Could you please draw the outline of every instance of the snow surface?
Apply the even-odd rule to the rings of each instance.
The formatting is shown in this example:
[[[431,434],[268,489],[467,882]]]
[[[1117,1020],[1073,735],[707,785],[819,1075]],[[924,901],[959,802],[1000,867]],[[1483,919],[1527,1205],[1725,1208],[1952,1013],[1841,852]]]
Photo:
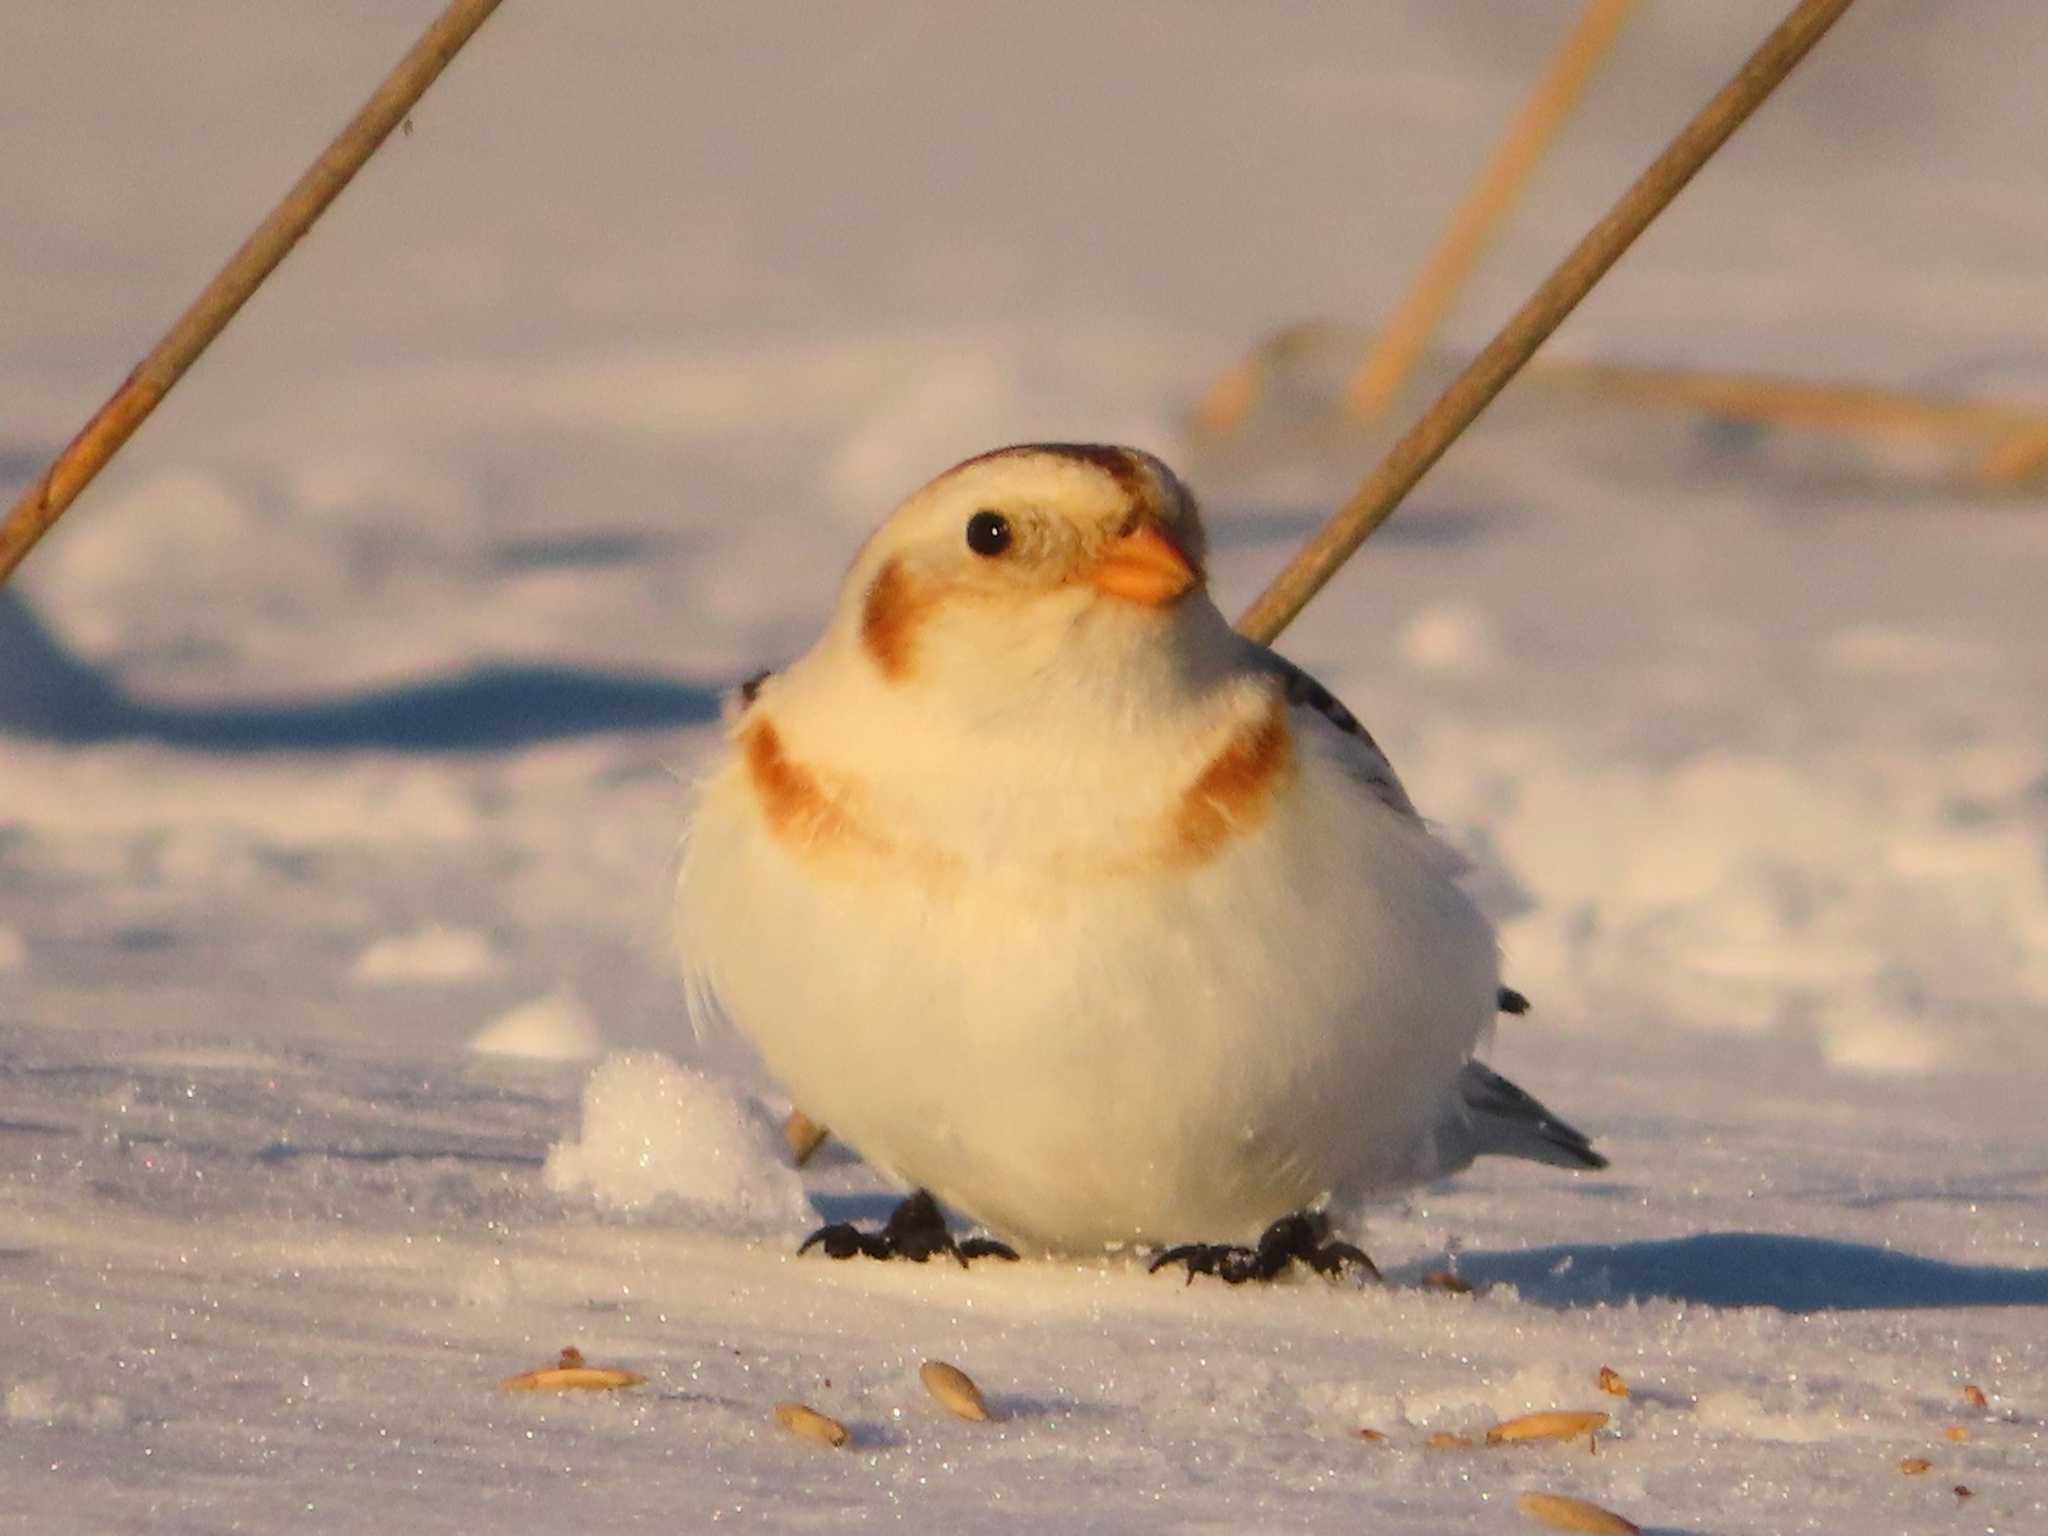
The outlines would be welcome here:
[[[1518,384],[1285,642],[1370,722],[1423,807],[1469,850],[1531,1016],[1502,1023],[1494,1061],[1596,1136],[1614,1166],[1599,1176],[1494,1164],[1362,1214],[1392,1289],[1184,1287],[1133,1262],[908,1268],[792,1257],[806,1215],[764,1129],[785,1104],[732,1042],[693,1039],[665,935],[680,804],[726,685],[806,643],[859,536],[904,491],[963,454],[1023,438],[1127,438],[1176,462],[1207,499],[1225,608],[1240,607],[1372,460],[1375,435],[1336,427],[1315,403],[1426,251],[1573,8],[1438,0],[1249,9],[1206,4],[738,8],[508,5],[0,599],[0,1288],[12,1327],[0,1365],[1,1529],[125,1531],[932,1526],[955,1529],[1515,1531],[1518,1490],[1578,1492],[1662,1531],[2048,1530],[2048,497],[1962,495],[1942,452],[1747,433],[1595,405],[1536,375]],[[2048,397],[2048,114],[2037,86],[2048,7],[1865,0],[1555,340],[1556,353]],[[437,9],[432,0],[15,6],[0,63],[0,481],[22,483],[107,392]],[[1645,5],[1449,329],[1475,345],[1774,19],[1778,0]],[[1208,377],[1275,326],[1329,315],[1241,440],[1201,442],[1181,425]],[[1548,1406],[1614,1412],[1596,1456],[1577,1445],[1432,1452],[1422,1439]],[[650,1379],[617,1398],[508,1398],[494,1383],[571,1345]],[[836,1145],[803,1178],[822,1219],[881,1215],[887,1191]],[[933,1356],[976,1376],[997,1422],[948,1419],[916,1381]],[[846,1421],[851,1448],[817,1451],[772,1421],[786,1397]],[[1414,1283],[1449,1267],[1481,1289],[1458,1297]]]

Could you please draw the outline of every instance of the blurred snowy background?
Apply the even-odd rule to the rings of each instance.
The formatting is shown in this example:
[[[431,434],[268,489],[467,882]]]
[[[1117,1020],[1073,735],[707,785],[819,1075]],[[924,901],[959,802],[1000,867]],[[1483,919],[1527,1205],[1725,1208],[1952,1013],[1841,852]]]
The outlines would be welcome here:
[[[19,1529],[456,1529],[490,1521],[943,1520],[958,1528],[1511,1530],[1517,1488],[1575,1489],[1663,1527],[1706,1530],[2039,1529],[2048,1518],[2048,1048],[2048,493],[1964,494],[1942,456],[1598,408],[1529,379],[1468,437],[1282,643],[1366,717],[1424,809],[1475,855],[1529,1019],[1504,1023],[1494,1059],[1598,1138],[1615,1166],[1598,1178],[1492,1166],[1366,1215],[1368,1246],[1398,1276],[1456,1264],[1490,1295],[1186,1292],[1121,1264],[953,1274],[784,1261],[808,1214],[753,1133],[781,1104],[738,1052],[689,1039],[665,923],[681,799],[723,686],[806,645],[860,536],[908,489],[969,452],[1038,437],[1132,441],[1175,462],[1206,498],[1223,607],[1237,611],[1371,462],[1375,436],[1268,410],[1226,445],[1185,426],[1206,381],[1261,334],[1311,316],[1365,327],[1399,297],[1573,14],[1564,1],[743,8],[510,3],[0,598],[0,1270],[10,1321],[0,1445]],[[1750,370],[2048,401],[2048,12],[2030,0],[1864,0],[1551,343],[1556,356]],[[0,26],[0,490],[12,497],[119,379],[435,13],[432,2],[21,0]],[[1776,19],[1778,0],[1646,1],[1452,321],[1445,344],[1474,347]],[[1603,1362],[1642,1383],[1601,1455],[1431,1456],[1419,1436],[1583,1399]],[[637,1399],[556,1405],[500,1400],[491,1384],[575,1341],[655,1379]],[[1006,1410],[993,1432],[934,1419],[914,1381],[922,1353],[956,1354]],[[809,1457],[765,1417],[775,1397],[805,1397],[856,1425],[855,1456]],[[864,1208],[874,1181],[842,1156],[811,1182],[832,1211]],[[578,1108],[591,1058],[644,1056]],[[1964,1381],[1993,1392],[1957,1443]],[[676,1173],[634,1182],[649,1137]]]

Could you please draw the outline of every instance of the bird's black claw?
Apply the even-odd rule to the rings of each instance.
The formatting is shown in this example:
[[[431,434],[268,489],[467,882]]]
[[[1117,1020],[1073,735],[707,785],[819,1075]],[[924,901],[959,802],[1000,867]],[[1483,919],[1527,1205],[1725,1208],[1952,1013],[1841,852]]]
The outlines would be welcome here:
[[[799,1256],[816,1244],[835,1261],[860,1256],[880,1260],[901,1258],[920,1263],[941,1255],[953,1258],[964,1268],[975,1257],[999,1257],[1014,1261],[1018,1257],[1014,1250],[994,1239],[976,1238],[960,1244],[953,1238],[932,1195],[919,1189],[897,1206],[879,1232],[864,1232],[850,1223],[832,1223],[813,1232],[798,1249]]]
[[[1011,1262],[1019,1262],[1019,1255],[1012,1247],[996,1239],[984,1237],[968,1238],[958,1245],[963,1262],[977,1258],[992,1257]]]
[[[1184,1244],[1168,1249],[1156,1257],[1147,1270],[1152,1273],[1173,1264],[1185,1265],[1189,1285],[1197,1274],[1212,1274],[1232,1285],[1273,1280],[1298,1260],[1322,1275],[1339,1275],[1354,1266],[1376,1281],[1382,1277],[1370,1258],[1353,1244],[1327,1240],[1328,1220],[1318,1213],[1297,1213],[1273,1222],[1253,1247],[1225,1244]]]
[[[887,1220],[878,1239],[892,1254],[920,1263],[941,1254],[955,1258],[964,1266],[966,1262],[948,1229],[934,1198],[927,1191],[919,1189],[898,1205]]]
[[[1367,1254],[1355,1245],[1339,1241],[1329,1241],[1303,1257],[1313,1270],[1322,1275],[1340,1275],[1349,1267],[1355,1267],[1365,1277],[1380,1283],[1384,1277]]]
[[[808,1236],[798,1250],[799,1256],[815,1245],[820,1246],[828,1257],[840,1261],[859,1255],[885,1259],[890,1256],[879,1235],[864,1233],[850,1223],[841,1222],[822,1227]]]
[[[1235,1274],[1236,1270],[1250,1264],[1255,1258],[1254,1250],[1238,1245],[1216,1244],[1182,1244],[1166,1250],[1157,1256],[1148,1267],[1148,1273],[1155,1273],[1168,1265],[1181,1264],[1186,1267],[1186,1283],[1190,1285],[1197,1274],[1221,1274],[1229,1283],[1238,1284],[1249,1274]]]

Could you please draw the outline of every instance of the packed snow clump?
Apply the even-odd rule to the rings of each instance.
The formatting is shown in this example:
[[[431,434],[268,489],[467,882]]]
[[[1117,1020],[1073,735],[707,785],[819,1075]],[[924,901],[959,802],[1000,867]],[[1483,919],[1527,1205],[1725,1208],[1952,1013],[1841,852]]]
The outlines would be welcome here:
[[[5,1399],[6,1419],[13,1424],[100,1429],[124,1428],[132,1419],[127,1404],[119,1397],[101,1393],[82,1398],[66,1393],[54,1379],[19,1380],[8,1389]]]
[[[371,943],[358,958],[351,973],[357,982],[375,985],[464,981],[491,974],[497,967],[497,956],[489,938],[478,931],[431,925],[409,934],[391,935]]]
[[[543,1174],[548,1188],[565,1195],[586,1191],[600,1207],[617,1212],[672,1211],[679,1207],[709,1227],[757,1235],[795,1233],[815,1223],[798,1174],[787,1163],[773,1127],[724,1083],[656,1052],[610,1054],[592,1070],[583,1093],[581,1141],[562,1140],[550,1149]]]
[[[1492,668],[1499,659],[1499,645],[1489,618],[1476,607],[1460,603],[1443,603],[1421,609],[1400,631],[1396,644],[1401,657],[1410,665],[1424,672],[1460,676],[1476,676]]]
[[[566,993],[556,993],[529,1001],[499,1016],[471,1039],[468,1049],[475,1054],[548,1062],[572,1062],[592,1059],[602,1051],[602,1037],[595,1019],[577,999]]]

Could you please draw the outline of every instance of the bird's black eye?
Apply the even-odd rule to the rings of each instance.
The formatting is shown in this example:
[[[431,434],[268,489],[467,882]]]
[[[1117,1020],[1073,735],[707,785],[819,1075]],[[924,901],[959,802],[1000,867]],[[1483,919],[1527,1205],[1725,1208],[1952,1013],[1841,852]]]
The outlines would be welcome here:
[[[979,556],[991,558],[1003,554],[1012,544],[1013,532],[1009,521],[1003,514],[990,510],[980,510],[971,517],[966,526],[966,541],[969,548]]]

